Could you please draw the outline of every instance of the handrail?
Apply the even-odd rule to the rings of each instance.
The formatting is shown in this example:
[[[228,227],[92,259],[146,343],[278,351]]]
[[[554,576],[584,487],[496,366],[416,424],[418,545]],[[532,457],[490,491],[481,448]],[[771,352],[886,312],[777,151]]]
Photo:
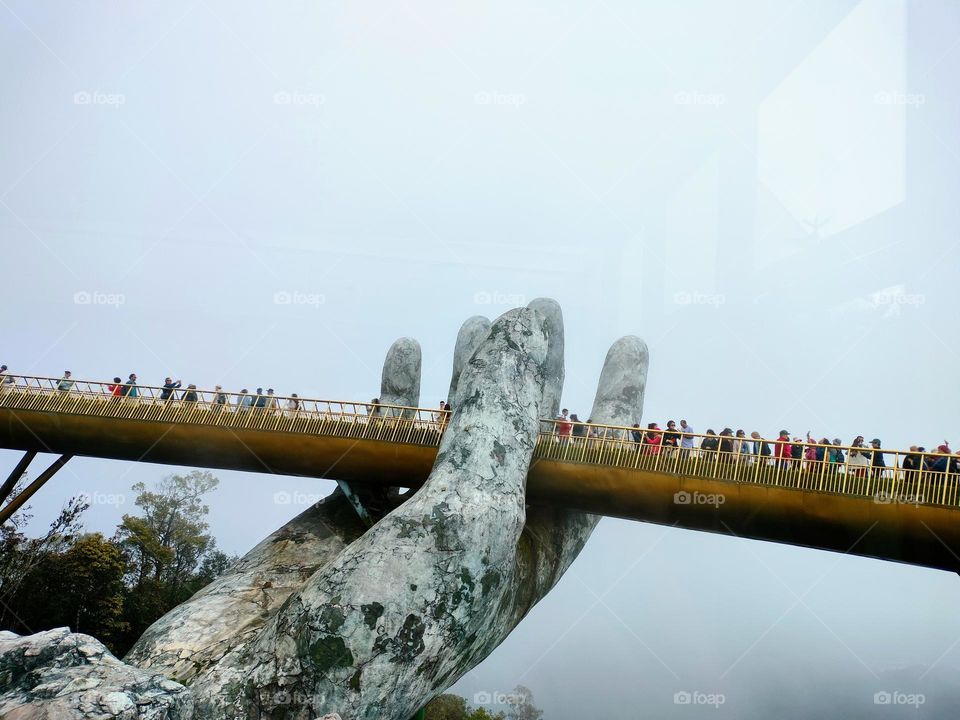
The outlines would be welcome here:
[[[535,453],[541,458],[712,478],[737,483],[747,482],[872,498],[878,502],[902,502],[960,507],[960,455],[790,441],[788,445],[800,447],[799,457],[776,452],[787,441],[674,431],[680,436],[692,439],[694,447],[672,447],[649,440],[662,440],[669,430],[543,419]],[[181,388],[170,391],[164,387],[137,384],[137,395],[116,395],[113,382],[78,380],[32,376],[0,375],[0,408],[67,413],[117,418],[331,435],[438,447],[450,415],[447,411],[398,405]],[[249,406],[247,399],[264,397],[264,405]],[[882,467],[874,464],[877,456],[893,459]],[[768,445],[771,455],[760,455],[761,443]],[[718,444],[715,448],[702,446],[705,439]]]

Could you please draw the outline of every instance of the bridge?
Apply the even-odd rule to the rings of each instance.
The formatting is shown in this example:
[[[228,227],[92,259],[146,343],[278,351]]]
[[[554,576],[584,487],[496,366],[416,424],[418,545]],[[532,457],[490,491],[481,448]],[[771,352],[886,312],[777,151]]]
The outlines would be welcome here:
[[[776,461],[762,456],[699,448],[706,436],[690,434],[694,448],[658,447],[635,442],[628,426],[587,425],[585,435],[561,435],[554,419],[544,419],[527,480],[527,502],[645,522],[801,546],[960,572],[960,497],[957,474],[948,462],[945,471],[903,469],[908,452],[883,449],[888,468],[875,468],[851,462],[853,448],[843,448],[844,463],[816,460]],[[17,481],[39,452],[60,456],[0,510],[3,523],[75,456],[331,479],[350,486],[418,488],[429,477],[445,429],[446,417],[440,410],[353,402],[270,396],[264,407],[247,407],[249,395],[205,390],[184,390],[165,394],[163,388],[137,385],[137,396],[121,395],[113,383],[73,380],[67,385],[48,377],[6,376],[0,387],[0,447],[25,452],[0,489],[0,504],[6,501]],[[931,454],[924,461],[944,457]]]

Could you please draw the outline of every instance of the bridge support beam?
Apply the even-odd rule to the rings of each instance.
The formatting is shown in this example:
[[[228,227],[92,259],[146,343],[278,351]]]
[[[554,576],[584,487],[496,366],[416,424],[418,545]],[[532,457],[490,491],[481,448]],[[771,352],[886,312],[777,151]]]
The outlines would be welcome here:
[[[364,506],[358,495],[346,481],[336,480],[341,491],[347,499],[361,520],[365,523],[368,528],[373,526],[374,522],[370,514]]]
[[[0,525],[5,522],[18,510],[61,468],[74,456],[68,454],[64,454],[59,457],[18,495],[4,507],[0,511]]]
[[[27,451],[18,463],[0,488],[0,504],[6,501],[16,484],[36,455],[36,451]]]

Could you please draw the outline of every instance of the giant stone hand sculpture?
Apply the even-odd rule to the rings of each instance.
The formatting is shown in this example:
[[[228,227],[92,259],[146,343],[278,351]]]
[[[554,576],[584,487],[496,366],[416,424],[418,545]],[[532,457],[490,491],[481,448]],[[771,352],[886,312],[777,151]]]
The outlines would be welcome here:
[[[491,325],[483,318],[469,318],[458,336],[450,394],[454,409],[428,481],[413,495],[380,498],[394,508],[367,530],[339,491],[289,522],[250,551],[236,567],[156,622],[124,659],[132,671],[160,674],[188,687],[189,703],[180,698],[168,718],[313,718],[336,712],[345,720],[405,720],[487,656],[556,583],[584,546],[599,518],[574,511],[525,505],[525,482],[542,418],[556,416],[563,384],[563,328],[560,307],[551,300],[535,300],[528,307],[507,312]],[[609,349],[591,416],[596,423],[629,425],[641,416],[648,359],[646,345],[636,337],[624,337]],[[395,342],[384,366],[383,391],[395,404],[419,405],[420,351],[414,340]]]

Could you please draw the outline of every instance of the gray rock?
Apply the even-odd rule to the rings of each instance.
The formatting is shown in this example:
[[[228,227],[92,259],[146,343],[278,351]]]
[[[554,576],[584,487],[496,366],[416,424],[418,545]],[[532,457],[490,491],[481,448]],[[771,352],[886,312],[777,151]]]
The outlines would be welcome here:
[[[490,322],[485,316],[472,316],[463,323],[458,333],[454,351],[453,366],[450,385],[447,396],[447,402],[455,408],[458,404],[458,389],[460,376],[466,364],[490,331]]]
[[[101,643],[89,636],[70,632],[66,627],[21,637],[9,632],[0,636],[0,717],[12,720],[38,720],[48,718],[57,720],[123,718],[143,720],[186,720],[194,717],[192,696],[186,688],[162,676],[127,665],[116,659]]]
[[[140,638],[124,659],[130,664],[160,672],[174,680],[188,684],[201,671],[218,661],[234,647],[256,637],[265,624],[293,592],[300,590],[313,573],[336,556],[367,529],[341,493],[338,491],[302,513],[262,541],[235,565],[184,603],[175,608],[154,623]]]
[[[390,346],[383,365],[381,383],[380,402],[385,405],[397,405],[409,407],[417,407],[419,403],[421,375],[421,347],[414,338],[405,337],[397,340]]]

